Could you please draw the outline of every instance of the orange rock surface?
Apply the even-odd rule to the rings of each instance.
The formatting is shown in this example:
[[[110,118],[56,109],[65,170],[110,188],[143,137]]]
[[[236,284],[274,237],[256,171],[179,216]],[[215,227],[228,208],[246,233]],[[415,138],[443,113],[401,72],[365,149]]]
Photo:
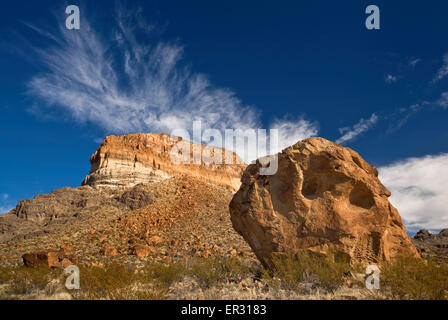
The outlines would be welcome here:
[[[390,259],[402,255],[418,256],[417,251],[406,233],[402,220],[398,212],[388,200],[391,192],[379,181],[377,169],[363,160],[357,152],[321,138],[311,138],[299,142],[279,154],[279,165],[277,173],[271,176],[259,175],[260,163],[249,165],[243,175],[241,187],[234,197],[230,205],[231,218],[235,230],[242,235],[252,248],[261,262],[267,263],[273,254],[280,254],[292,255],[303,249],[326,255],[330,249],[349,258],[350,262],[376,262]]]

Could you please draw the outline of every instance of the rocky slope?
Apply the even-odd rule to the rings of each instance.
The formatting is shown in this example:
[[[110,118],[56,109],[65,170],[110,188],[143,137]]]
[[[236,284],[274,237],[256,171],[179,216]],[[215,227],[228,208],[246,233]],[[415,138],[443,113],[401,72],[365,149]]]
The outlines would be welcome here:
[[[14,210],[0,217],[0,258],[7,264],[22,264],[22,254],[42,251],[46,257],[49,251],[58,251],[61,245],[74,246],[80,263],[106,263],[110,258],[138,263],[139,255],[157,260],[168,260],[217,255],[234,255],[241,254],[253,257],[250,249],[241,237],[233,230],[229,219],[228,208],[233,192],[240,185],[240,178],[245,166],[235,154],[216,148],[209,148],[180,140],[173,141],[166,134],[134,134],[107,137],[91,158],[91,173],[83,180],[83,186],[76,188],[62,188],[45,195],[38,195],[33,198],[20,201]],[[171,151],[180,141],[184,150],[176,151],[175,156],[189,158],[191,164],[176,164],[171,161]],[[231,158],[235,164],[207,164],[207,155],[218,155]],[[193,162],[201,153],[203,157],[199,165]]]

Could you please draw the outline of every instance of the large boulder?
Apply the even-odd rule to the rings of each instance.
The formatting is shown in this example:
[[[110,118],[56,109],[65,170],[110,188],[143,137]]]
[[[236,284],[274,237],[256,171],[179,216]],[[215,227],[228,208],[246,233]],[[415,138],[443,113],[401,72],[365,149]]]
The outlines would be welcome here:
[[[357,152],[321,138],[312,138],[301,141],[278,154],[278,170],[275,175],[260,176],[260,169],[263,165],[259,161],[248,166],[243,175],[241,187],[230,203],[230,210],[233,227],[249,244],[261,262],[268,265],[272,255],[293,255],[304,249],[320,254],[326,255],[330,250],[354,262],[368,263],[386,260],[403,255],[418,256],[417,251],[407,234],[398,211],[387,201],[391,193],[379,182],[377,169],[363,160]]]

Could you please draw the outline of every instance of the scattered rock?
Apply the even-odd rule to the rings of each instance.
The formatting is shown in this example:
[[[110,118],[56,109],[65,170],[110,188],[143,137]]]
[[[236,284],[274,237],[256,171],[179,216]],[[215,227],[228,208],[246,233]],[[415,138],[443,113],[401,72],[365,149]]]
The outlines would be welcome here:
[[[157,236],[153,236],[148,239],[148,243],[152,245],[158,245],[162,243],[163,241],[163,239],[161,237]]]
[[[137,186],[129,190],[124,192],[118,199],[120,202],[128,206],[132,210],[139,209],[148,206],[154,202],[154,195],[146,190],[143,186]]]
[[[418,252],[407,235],[399,213],[387,200],[391,193],[379,182],[377,169],[363,160],[357,152],[321,138],[311,138],[299,142],[278,155],[278,170],[276,174],[265,176],[260,175],[260,168],[268,165],[258,162],[248,166],[242,177],[242,184],[230,204],[231,220],[236,231],[241,234],[250,245],[261,262],[267,265],[273,254],[294,254],[303,248],[316,252],[328,252],[330,249],[353,262],[367,263],[390,259],[400,255],[418,256]]]
[[[105,246],[102,251],[104,255],[104,256],[109,257],[113,257],[117,255],[118,253],[117,249],[115,247],[111,246]]]
[[[133,249],[134,254],[140,258],[144,258],[148,257],[151,253],[155,253],[156,252],[155,248],[145,245],[139,244],[137,245],[135,245]]]
[[[73,254],[76,250],[76,248],[74,246],[67,243],[65,243],[61,245],[60,248],[63,252],[63,253],[67,255],[69,254]]]
[[[91,268],[104,268],[104,264],[102,262],[94,261],[90,263],[87,265]]]

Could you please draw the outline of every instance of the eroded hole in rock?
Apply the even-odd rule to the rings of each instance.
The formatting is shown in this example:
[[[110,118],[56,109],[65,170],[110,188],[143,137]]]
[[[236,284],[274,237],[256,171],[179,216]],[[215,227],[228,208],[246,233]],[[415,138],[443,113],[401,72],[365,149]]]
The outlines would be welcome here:
[[[366,209],[370,209],[375,203],[374,199],[373,194],[363,183],[356,183],[351,192],[349,196],[349,200],[351,204]]]
[[[317,193],[318,187],[318,183],[316,177],[308,177],[305,175],[304,174],[304,179],[302,187],[302,195],[308,198],[313,198]]]

